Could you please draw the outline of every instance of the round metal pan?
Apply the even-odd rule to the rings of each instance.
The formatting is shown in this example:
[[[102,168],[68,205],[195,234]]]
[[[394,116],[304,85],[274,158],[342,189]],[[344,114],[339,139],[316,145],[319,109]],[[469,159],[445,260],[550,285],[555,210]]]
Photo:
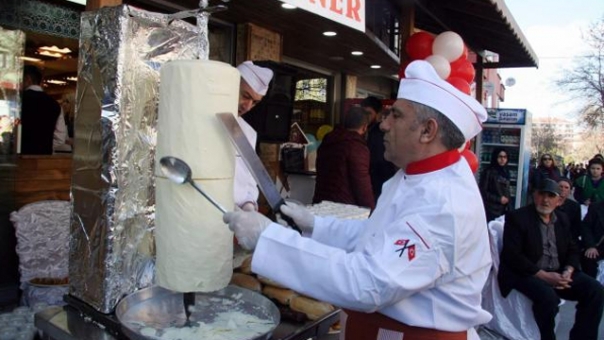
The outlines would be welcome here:
[[[183,294],[157,286],[142,289],[127,296],[118,303],[116,310],[116,315],[122,326],[124,332],[131,340],[146,340],[159,339],[159,337],[143,335],[143,329],[153,328],[157,330],[163,330],[176,327],[183,327],[186,319],[183,302]],[[262,295],[246,289],[231,285],[216,292],[195,294],[195,305],[190,318],[190,322],[198,322],[211,323],[218,313],[236,311],[257,317],[272,323],[270,330],[264,334],[240,339],[243,340],[270,339],[273,330],[279,325],[280,315],[277,307],[268,299]],[[198,339],[211,340],[211,337],[202,336]]]

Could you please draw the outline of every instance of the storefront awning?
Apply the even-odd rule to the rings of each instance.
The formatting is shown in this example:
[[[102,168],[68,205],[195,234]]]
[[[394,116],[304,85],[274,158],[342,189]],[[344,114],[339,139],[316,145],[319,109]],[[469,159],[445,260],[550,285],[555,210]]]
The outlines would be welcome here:
[[[282,2],[277,0],[239,0],[227,2],[228,11],[216,13],[212,17],[231,23],[252,23],[281,34],[283,41],[283,55],[331,70],[352,74],[367,76],[383,76],[390,77],[397,74],[399,67],[399,57],[391,51],[369,30],[364,33],[300,9],[289,11],[281,8]],[[449,30],[459,33],[470,48],[479,53],[486,50],[498,54],[499,58],[484,63],[483,68],[538,67],[538,60],[530,45],[519,28],[503,0],[448,0],[444,1],[424,0],[389,0],[398,7],[415,6],[415,27],[436,34]],[[128,0],[129,3],[144,3],[153,5],[167,11],[197,8],[199,0]],[[322,35],[325,30],[338,31],[337,37],[330,38]],[[364,51],[363,57],[355,57],[350,54],[354,50]],[[371,69],[370,65],[380,65],[381,69]]]
[[[486,50],[499,54],[499,58],[485,63],[482,67],[487,68],[538,67],[538,58],[520,29],[503,0],[458,0],[436,1],[423,0],[416,1],[415,24],[417,28],[437,34],[449,30],[459,33],[470,48],[478,52]]]
[[[276,0],[233,0],[225,4],[228,10],[213,14],[212,18],[226,22],[240,24],[251,23],[280,34],[283,40],[282,55],[294,59],[329,70],[362,76],[383,76],[390,77],[397,74],[399,66],[399,57],[391,51],[371,32],[362,32],[302,9],[286,10],[281,7],[283,2]],[[129,0],[126,2],[135,4],[142,3],[155,6],[160,10],[168,12],[196,8],[199,0],[179,0],[175,1],[159,0]],[[337,31],[337,37],[327,37],[322,34],[326,31]],[[363,55],[359,57],[351,55],[351,51],[363,51]],[[381,69],[372,69],[370,65],[380,65]]]

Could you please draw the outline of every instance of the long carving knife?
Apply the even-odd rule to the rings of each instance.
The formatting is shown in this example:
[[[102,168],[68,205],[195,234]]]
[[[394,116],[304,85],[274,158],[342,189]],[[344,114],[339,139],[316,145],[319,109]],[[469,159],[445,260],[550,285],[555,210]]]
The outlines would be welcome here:
[[[268,203],[275,214],[280,213],[280,206],[285,203],[274,183],[256,152],[245,136],[241,128],[234,115],[230,113],[218,113],[216,115],[227,133],[228,136],[249,170],[265,197]],[[289,216],[281,213],[281,218],[287,222],[290,227],[299,232],[301,232],[299,228]]]

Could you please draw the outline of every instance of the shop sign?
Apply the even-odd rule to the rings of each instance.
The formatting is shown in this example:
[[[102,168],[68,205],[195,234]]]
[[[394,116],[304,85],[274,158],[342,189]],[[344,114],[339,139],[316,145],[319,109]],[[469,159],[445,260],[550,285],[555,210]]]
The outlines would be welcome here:
[[[525,125],[526,109],[487,109],[488,116],[487,123],[511,124],[518,125]]]
[[[366,0],[279,0],[281,1],[298,7],[339,23],[361,31],[365,33],[365,6]]]

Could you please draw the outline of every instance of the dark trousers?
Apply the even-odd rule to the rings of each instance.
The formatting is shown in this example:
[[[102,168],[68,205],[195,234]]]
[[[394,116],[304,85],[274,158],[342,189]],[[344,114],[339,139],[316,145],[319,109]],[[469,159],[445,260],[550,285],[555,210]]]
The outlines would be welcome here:
[[[541,340],[555,340],[555,318],[559,309],[560,298],[577,302],[574,327],[570,331],[569,340],[598,340],[598,329],[604,306],[604,288],[596,280],[581,272],[575,272],[572,277],[571,288],[559,290],[554,288],[544,281],[534,277],[523,278],[517,281],[514,288],[529,298],[533,303],[533,313],[541,334]]]
[[[596,279],[598,267],[598,261],[602,260],[604,253],[604,244],[602,244],[596,248],[600,255],[594,259],[590,259],[585,256],[585,249],[582,250],[581,264],[582,270],[584,273]]]
[[[583,272],[593,278],[596,278],[597,274],[598,266],[598,261],[602,260],[602,257],[600,256],[594,259],[587,258],[584,254],[581,258],[581,265]]]

